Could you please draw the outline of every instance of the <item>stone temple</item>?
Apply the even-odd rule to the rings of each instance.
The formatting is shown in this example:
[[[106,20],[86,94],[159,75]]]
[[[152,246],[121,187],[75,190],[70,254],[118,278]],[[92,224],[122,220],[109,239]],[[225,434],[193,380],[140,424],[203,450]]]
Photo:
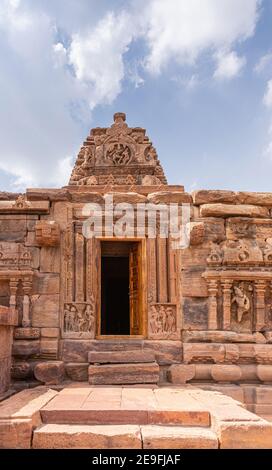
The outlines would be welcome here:
[[[125,113],[116,113],[111,127],[92,129],[79,151],[68,185],[59,189],[28,189],[25,194],[0,193],[0,397],[0,448],[58,447],[209,448],[272,448],[272,269],[272,193],[257,193],[214,190],[199,190],[189,194],[180,186],[169,185],[153,144],[143,128],[127,126]],[[162,236],[164,208],[177,208],[176,221],[187,211],[182,233],[187,244],[178,245],[173,234]],[[130,208],[130,233],[124,233],[124,215]],[[153,225],[148,224],[146,207],[153,208]],[[95,236],[88,236],[95,222]]]

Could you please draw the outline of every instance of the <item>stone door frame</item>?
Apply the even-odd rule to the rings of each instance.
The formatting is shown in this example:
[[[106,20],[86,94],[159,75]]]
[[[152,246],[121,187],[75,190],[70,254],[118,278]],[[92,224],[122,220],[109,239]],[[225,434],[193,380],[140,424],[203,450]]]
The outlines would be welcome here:
[[[97,243],[97,255],[96,259],[98,260],[97,291],[97,308],[96,339],[106,340],[121,339],[146,339],[147,337],[147,282],[146,240],[147,239],[143,237],[96,237]],[[141,258],[141,271],[139,274],[141,287],[139,290],[139,302],[140,320],[142,333],[138,335],[100,335],[101,327],[101,246],[102,242],[124,242],[122,243],[130,242],[139,243]]]

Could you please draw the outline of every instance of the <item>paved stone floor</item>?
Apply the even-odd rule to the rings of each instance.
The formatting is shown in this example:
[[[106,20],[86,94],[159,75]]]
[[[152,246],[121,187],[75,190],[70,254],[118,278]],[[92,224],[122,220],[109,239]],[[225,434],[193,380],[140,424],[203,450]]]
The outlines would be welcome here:
[[[211,448],[272,448],[272,423],[247,410],[242,403],[218,391],[212,390],[205,390],[195,386],[166,386],[162,387],[152,386],[94,386],[75,384],[58,391],[43,386],[22,391],[0,403],[0,448],[102,448],[106,449],[125,448]]]

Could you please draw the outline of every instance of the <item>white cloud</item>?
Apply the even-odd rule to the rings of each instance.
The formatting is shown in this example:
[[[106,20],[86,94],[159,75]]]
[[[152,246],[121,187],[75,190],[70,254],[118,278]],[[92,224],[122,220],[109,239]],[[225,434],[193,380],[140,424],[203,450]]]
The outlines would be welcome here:
[[[63,44],[59,42],[53,45],[53,52],[55,61],[55,65],[56,67],[60,67],[64,66],[67,62],[67,50],[63,45]]]
[[[133,37],[133,29],[132,17],[124,12],[117,16],[112,13],[107,14],[97,25],[95,29],[83,34],[78,33],[73,36],[71,45],[69,51],[69,63],[73,66],[77,79],[86,85],[89,103],[92,110],[98,103],[111,103],[121,91],[121,82],[124,77],[124,70],[123,55],[127,50],[130,43]]]
[[[214,78],[221,80],[222,79],[232,79],[239,74],[246,63],[245,57],[239,57],[236,52],[232,51],[233,52],[221,53],[216,54],[217,67],[214,73]]]
[[[272,79],[267,82],[267,86],[265,94],[263,98],[263,101],[266,107],[267,106],[268,108],[272,108]]]
[[[258,14],[258,7],[261,3],[257,0],[175,0],[151,0],[145,10],[146,30],[146,38],[149,48],[149,53],[147,59],[147,68],[151,73],[158,74],[172,59],[181,64],[194,64],[202,52],[208,49],[218,50],[229,49],[236,41],[243,40],[251,36],[254,32]]]
[[[254,70],[257,73],[262,73],[268,67],[272,65],[272,52],[269,52],[261,57],[257,64],[255,65]]]
[[[138,88],[147,78],[142,73],[158,74],[174,63],[179,65],[194,64],[194,70],[189,70],[182,86],[191,91],[199,82],[198,60],[204,51],[212,57],[221,50],[233,51],[236,74],[244,59],[234,53],[237,42],[244,40],[253,34],[258,15],[259,0],[138,0],[109,2],[93,0],[61,0],[49,2],[42,0],[0,0],[0,85],[1,95],[0,118],[1,137],[0,146],[0,169],[10,173],[16,187],[50,185],[62,185],[66,183],[71,164],[69,155],[75,155],[91,123],[91,110],[97,106],[112,103],[122,90],[123,81],[127,78]],[[137,39],[141,45],[140,58],[138,56],[139,48],[132,57],[128,57]],[[232,63],[232,72],[228,71],[229,77],[234,75]],[[141,66],[133,67],[133,61]]]

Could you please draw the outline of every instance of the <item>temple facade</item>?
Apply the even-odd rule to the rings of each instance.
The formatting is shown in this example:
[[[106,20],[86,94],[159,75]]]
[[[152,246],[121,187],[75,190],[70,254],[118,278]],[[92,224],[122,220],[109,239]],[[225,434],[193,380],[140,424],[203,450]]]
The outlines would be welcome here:
[[[0,394],[5,392],[11,384],[19,390],[30,386],[81,381],[96,384],[172,383],[235,384],[266,384],[272,381],[272,193],[259,193],[199,190],[189,194],[180,186],[169,185],[155,150],[144,129],[128,127],[124,113],[116,113],[111,127],[92,129],[80,150],[68,185],[60,189],[28,189],[24,195],[0,192]],[[168,228],[170,214],[179,231]]]

